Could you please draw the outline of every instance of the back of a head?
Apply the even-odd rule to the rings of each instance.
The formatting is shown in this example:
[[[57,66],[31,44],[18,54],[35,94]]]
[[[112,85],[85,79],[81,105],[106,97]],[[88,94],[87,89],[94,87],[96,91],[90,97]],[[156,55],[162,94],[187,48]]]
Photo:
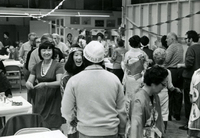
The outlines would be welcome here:
[[[53,36],[51,34],[47,33],[46,33],[42,35],[41,39],[41,43],[43,43],[47,41],[52,42],[53,42]]]
[[[104,39],[104,35],[101,33],[97,33],[97,38],[99,36],[103,39]]]
[[[145,45],[149,44],[149,38],[146,36],[142,36],[141,39],[141,43],[143,46],[147,46]]]
[[[59,41],[61,39],[60,35],[56,33],[53,33],[52,36],[55,36]]]
[[[131,47],[136,48],[140,47],[140,44],[139,46],[141,39],[140,41],[140,37],[137,35],[132,36],[129,40],[129,43]]]
[[[159,65],[163,65],[165,61],[166,55],[166,51],[162,48],[158,48],[154,50],[153,55],[154,62]]]
[[[94,64],[100,63],[104,61],[104,47],[100,42],[96,41],[91,41],[89,44],[88,43],[84,49],[83,54],[85,59]]]
[[[166,48],[167,49],[168,48],[167,41],[166,42],[167,36],[165,35],[163,36],[162,36],[161,40],[162,46]]]
[[[124,45],[124,40],[120,39],[117,41],[119,47],[123,47]]]
[[[197,32],[193,30],[189,30],[191,31],[186,32],[186,35],[188,35],[188,38],[191,39],[192,37],[193,42],[198,42],[199,40],[199,36]]]
[[[167,36],[169,36],[175,40],[176,41],[178,41],[178,37],[177,36],[174,32],[170,32],[170,34],[169,32]]]

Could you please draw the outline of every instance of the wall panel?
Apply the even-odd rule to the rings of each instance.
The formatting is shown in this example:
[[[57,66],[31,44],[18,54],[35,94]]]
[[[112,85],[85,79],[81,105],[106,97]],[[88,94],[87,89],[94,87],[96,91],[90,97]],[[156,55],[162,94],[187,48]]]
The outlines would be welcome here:
[[[126,17],[129,19],[139,27],[141,26],[145,26],[159,23],[168,21],[170,22],[159,25],[155,25],[150,27],[146,27],[142,29],[137,29],[139,28],[134,27],[133,34],[129,33],[127,33],[126,40],[131,37],[130,35],[136,34],[139,35],[149,35],[152,41],[151,44],[154,44],[154,40],[155,40],[162,35],[165,35],[170,32],[175,32],[178,36],[179,37],[184,37],[186,32],[191,29],[193,29],[200,33],[200,14],[195,15],[188,18],[184,18],[180,20],[170,21],[171,20],[175,20],[173,19],[184,17],[187,15],[195,13],[199,11],[200,11],[200,0],[190,0],[188,1],[171,1],[159,2],[140,4],[125,5],[125,7],[129,9],[127,10],[126,11]],[[126,20],[127,30],[132,24],[127,20]],[[154,33],[158,35],[154,35],[150,33],[149,32],[153,32]],[[148,32],[148,33],[144,31],[145,30],[150,31]]]

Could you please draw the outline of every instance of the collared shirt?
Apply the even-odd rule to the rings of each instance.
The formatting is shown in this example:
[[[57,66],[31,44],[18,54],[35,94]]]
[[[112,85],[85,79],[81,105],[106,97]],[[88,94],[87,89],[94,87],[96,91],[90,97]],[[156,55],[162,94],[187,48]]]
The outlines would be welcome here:
[[[24,43],[21,47],[19,51],[19,57],[23,59],[24,63],[26,63],[26,60],[28,52],[31,50],[31,46],[30,41],[28,41]]]

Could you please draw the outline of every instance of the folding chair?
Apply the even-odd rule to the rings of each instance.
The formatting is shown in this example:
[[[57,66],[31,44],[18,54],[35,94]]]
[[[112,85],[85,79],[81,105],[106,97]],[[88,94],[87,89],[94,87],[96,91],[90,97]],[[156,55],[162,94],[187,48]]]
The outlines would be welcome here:
[[[12,80],[16,80],[16,82],[19,82],[20,93],[21,93],[22,85],[22,81],[21,83],[22,79],[21,70],[19,66],[15,65],[9,65],[5,67],[6,71],[7,78],[11,83]]]
[[[51,131],[50,129],[43,127],[32,127],[30,128],[24,128],[17,131],[14,135],[20,135],[25,134],[36,133],[40,132]]]
[[[32,114],[25,114],[17,115],[12,117],[8,120],[3,128],[1,133],[0,136],[8,136],[13,135],[19,130],[25,128],[39,127],[43,127],[45,126],[44,121],[42,116],[38,114],[34,114],[34,113]]]

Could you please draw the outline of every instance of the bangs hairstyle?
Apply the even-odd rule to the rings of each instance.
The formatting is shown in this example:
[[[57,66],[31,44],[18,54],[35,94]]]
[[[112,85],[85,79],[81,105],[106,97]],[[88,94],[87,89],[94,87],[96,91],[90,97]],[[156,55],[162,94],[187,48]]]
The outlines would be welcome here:
[[[70,48],[75,50],[71,50],[71,51],[68,58],[67,62],[65,63],[65,67],[64,67],[66,71],[70,74],[74,75],[78,73],[84,69],[84,64],[82,63],[83,64],[79,67],[77,67],[74,61],[73,57],[75,52],[77,51],[81,51],[82,53],[82,61],[83,59],[83,51],[78,44],[73,44],[75,45],[71,45],[73,46]]]
[[[41,55],[41,50],[44,49],[52,49],[52,57],[50,58],[54,59],[55,57],[55,49],[54,51],[55,47],[54,43],[48,41],[44,41],[46,42],[41,43],[38,50],[39,50],[39,56],[42,61],[43,59],[43,57]]]
[[[151,86],[151,84],[159,85],[160,83],[164,81],[164,80],[168,75],[168,71],[164,68],[158,65],[155,65],[149,69],[147,69],[144,75],[144,82],[147,86]]]

